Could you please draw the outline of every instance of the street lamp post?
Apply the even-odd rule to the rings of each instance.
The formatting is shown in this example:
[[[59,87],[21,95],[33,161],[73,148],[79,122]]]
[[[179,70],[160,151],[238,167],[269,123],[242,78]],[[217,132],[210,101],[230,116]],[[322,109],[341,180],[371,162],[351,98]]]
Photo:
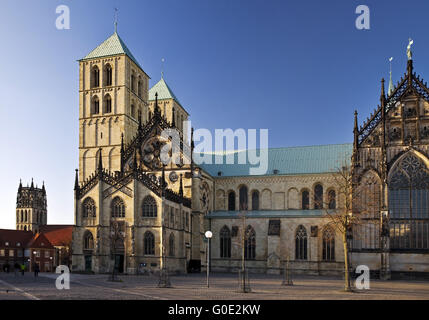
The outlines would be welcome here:
[[[210,240],[212,237],[212,233],[211,231],[207,231],[205,232],[205,236],[208,240],[207,245],[207,264],[206,268],[207,274],[207,286],[209,289],[209,279],[210,261]]]

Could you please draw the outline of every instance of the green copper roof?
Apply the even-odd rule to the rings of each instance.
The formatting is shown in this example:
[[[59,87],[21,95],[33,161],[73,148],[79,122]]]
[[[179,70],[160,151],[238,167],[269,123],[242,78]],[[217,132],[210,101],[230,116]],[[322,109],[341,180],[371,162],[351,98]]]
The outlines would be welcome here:
[[[114,32],[111,36],[82,59],[83,60],[98,58],[122,54],[126,54],[132,61],[142,69],[142,68],[137,61],[123,41],[119,36],[117,32]]]
[[[290,210],[262,210],[250,211],[246,212],[246,218],[283,218],[290,217],[288,218],[297,217],[321,217],[327,214],[322,210],[308,210],[292,209]],[[241,218],[239,211],[215,211],[207,214],[206,218],[211,219],[234,219]]]
[[[274,148],[268,149],[268,168],[265,175],[292,175],[307,174],[330,173],[335,172],[345,164],[350,165],[353,146],[352,144],[334,144],[332,145],[324,145],[296,147]],[[221,177],[236,176],[249,176],[249,169],[252,167],[258,167],[258,165],[251,165],[248,158],[246,154],[247,163],[243,164],[238,164],[239,154],[247,151],[233,151],[234,157],[234,164],[227,164],[226,159],[226,153],[220,154],[223,164],[215,164],[215,155],[211,153],[212,164],[199,164],[201,168],[216,178],[220,171]],[[193,161],[197,160],[195,155]]]
[[[176,101],[176,102],[180,104],[179,100],[177,98],[171,89],[164,80],[162,77],[161,80],[152,87],[149,91],[149,99],[150,101],[155,100],[155,93],[158,93],[158,98],[159,100],[166,99],[172,99]]]

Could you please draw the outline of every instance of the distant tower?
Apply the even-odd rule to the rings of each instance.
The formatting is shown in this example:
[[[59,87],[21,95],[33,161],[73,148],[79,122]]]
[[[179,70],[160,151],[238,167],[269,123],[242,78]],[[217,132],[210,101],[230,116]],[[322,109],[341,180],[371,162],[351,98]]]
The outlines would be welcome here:
[[[20,182],[17,195],[16,220],[16,229],[19,230],[38,232],[41,225],[47,225],[47,200],[45,187],[43,183],[42,188],[35,187],[32,179],[31,186],[23,187],[21,181]]]

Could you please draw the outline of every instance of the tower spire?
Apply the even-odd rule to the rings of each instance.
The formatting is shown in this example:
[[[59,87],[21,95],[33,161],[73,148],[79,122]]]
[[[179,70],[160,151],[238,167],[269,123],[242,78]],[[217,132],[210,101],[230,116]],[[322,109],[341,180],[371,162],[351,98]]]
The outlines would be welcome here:
[[[102,148],[100,148],[99,151],[99,155],[98,168],[98,172],[101,173],[103,169],[102,160]]]
[[[391,57],[389,58],[390,66],[390,76],[388,90],[388,96],[390,96],[392,94],[393,90],[392,72],[392,63],[393,57]]]
[[[75,184],[74,189],[76,192],[79,188],[78,172],[78,169],[75,169]]]

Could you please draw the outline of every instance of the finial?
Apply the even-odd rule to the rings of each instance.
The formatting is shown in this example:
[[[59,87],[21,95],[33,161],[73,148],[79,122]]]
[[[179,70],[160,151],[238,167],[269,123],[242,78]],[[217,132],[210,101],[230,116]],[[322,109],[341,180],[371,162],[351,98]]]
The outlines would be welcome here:
[[[407,54],[408,60],[412,60],[412,55],[411,46],[412,46],[414,42],[410,37],[409,39],[409,43],[407,47]]]
[[[31,188],[34,188],[33,177],[31,183]]]
[[[391,57],[389,58],[390,66],[390,76],[388,90],[388,96],[390,96],[392,94],[393,90],[392,72],[392,63],[393,57]]]
[[[162,58],[161,61],[162,62],[161,69],[161,79],[163,79],[164,75],[164,66],[165,58]]]
[[[114,8],[115,12],[114,27],[114,32],[117,33],[118,16],[118,9],[116,8]]]
[[[194,133],[194,129],[192,126],[191,131],[191,149],[192,153],[194,149],[194,141],[193,137]]]
[[[103,169],[102,160],[102,148],[99,148],[99,154],[98,169],[99,173],[101,173]]]
[[[179,194],[182,198],[183,196],[183,184],[182,177],[183,179],[183,174],[180,174],[180,181]]]
[[[385,81],[383,77],[381,80],[381,95],[380,97],[381,107],[384,107],[385,101]]]
[[[78,169],[75,169],[75,183],[74,190],[78,190],[79,188],[78,173]]]

